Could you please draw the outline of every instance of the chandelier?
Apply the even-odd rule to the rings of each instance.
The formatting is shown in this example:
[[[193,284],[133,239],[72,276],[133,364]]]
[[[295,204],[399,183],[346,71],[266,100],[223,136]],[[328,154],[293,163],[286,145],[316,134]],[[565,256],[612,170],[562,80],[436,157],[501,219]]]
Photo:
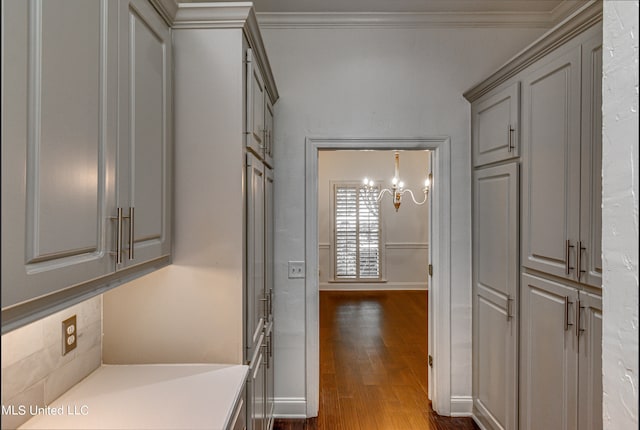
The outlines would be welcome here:
[[[426,178],[422,190],[424,197],[422,201],[418,202],[410,189],[406,188],[404,182],[400,180],[399,173],[399,153],[397,150],[394,154],[395,164],[395,173],[391,183],[391,188],[386,188],[377,193],[377,188],[374,181],[367,178],[364,179],[362,187],[368,197],[369,202],[379,203],[385,194],[390,194],[393,199],[393,203],[397,213],[402,201],[402,196],[407,192],[416,205],[422,205],[426,203],[431,183],[431,174]]]

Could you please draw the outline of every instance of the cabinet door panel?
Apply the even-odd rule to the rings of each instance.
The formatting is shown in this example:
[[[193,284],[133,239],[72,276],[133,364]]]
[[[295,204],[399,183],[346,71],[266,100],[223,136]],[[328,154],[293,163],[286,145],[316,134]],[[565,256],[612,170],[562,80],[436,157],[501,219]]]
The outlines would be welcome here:
[[[575,334],[575,308],[577,300],[577,291],[570,287],[523,273],[522,279],[520,340],[521,344],[520,384],[520,430],[550,429],[565,430],[575,430],[577,426],[577,395],[578,385],[577,338]]]
[[[265,273],[264,269],[265,259],[264,250],[265,242],[264,238],[265,226],[265,180],[264,167],[261,161],[252,154],[248,153],[247,158],[247,282],[247,298],[246,343],[248,357],[254,353],[258,340],[262,333],[265,323],[265,308],[266,304],[265,289]]]
[[[474,167],[515,157],[519,155],[518,134],[519,130],[520,96],[520,83],[515,83],[495,94],[488,95],[474,103],[472,107]]]
[[[247,112],[247,147],[260,157],[264,157],[264,150],[265,146],[264,137],[265,109],[264,105],[265,101],[265,89],[262,76],[259,68],[253,57],[253,50],[247,49],[247,74],[246,79],[247,88],[246,92],[247,96],[247,102],[246,106]]]
[[[171,105],[170,92],[171,78],[170,73],[171,43],[169,30],[157,13],[146,0],[135,0],[130,3],[126,13],[127,45],[123,52],[127,55],[128,97],[123,97],[122,109],[126,115],[121,123],[128,125],[121,130],[121,150],[118,170],[119,192],[118,200],[119,206],[124,208],[126,217],[129,207],[134,208],[134,220],[127,219],[127,228],[133,222],[133,230],[128,229],[126,249],[131,245],[133,232],[134,253],[124,260],[124,267],[140,263],[169,254],[170,183]]]
[[[65,288],[106,274],[113,270],[106,231],[111,228],[108,215],[114,207],[113,178],[106,173],[114,166],[117,95],[117,3],[97,0],[63,0],[58,2],[36,1],[3,1],[3,81],[2,104],[3,119],[2,154],[2,303],[5,307]]]
[[[265,95],[265,135],[264,133],[265,141],[264,145],[265,149],[265,161],[269,166],[273,167],[273,144],[274,122],[274,108],[270,101],[268,96]]]
[[[518,165],[514,163],[508,165],[478,170],[474,174],[474,272],[474,319],[473,382],[474,413],[487,428],[502,429],[515,429],[517,425],[517,322],[518,246]]]
[[[596,35],[583,44],[583,96],[582,103],[581,190],[581,213],[580,236],[584,249],[582,249],[580,269],[585,271],[580,276],[580,281],[600,288],[602,281],[602,173],[602,36],[599,30]]]
[[[249,388],[248,392],[249,396],[249,418],[250,424],[249,429],[254,430],[265,430],[265,376],[264,355],[262,349],[262,338],[258,345],[258,352],[250,365],[250,373]]]
[[[274,173],[272,169],[265,167],[265,176],[266,180],[265,185],[265,228],[265,254],[264,258],[265,262],[265,293],[267,300],[267,308],[265,312],[266,321],[270,322],[273,318],[274,282]]]
[[[580,180],[580,51],[578,47],[551,61],[546,60],[523,80],[523,165],[522,264],[527,267],[570,279],[577,279],[575,271],[576,244],[579,230]],[[567,239],[572,247],[567,254]]]
[[[579,392],[578,429],[583,430],[598,430],[603,429],[602,388],[602,297],[588,293],[580,292],[580,326],[581,332],[579,344]]]

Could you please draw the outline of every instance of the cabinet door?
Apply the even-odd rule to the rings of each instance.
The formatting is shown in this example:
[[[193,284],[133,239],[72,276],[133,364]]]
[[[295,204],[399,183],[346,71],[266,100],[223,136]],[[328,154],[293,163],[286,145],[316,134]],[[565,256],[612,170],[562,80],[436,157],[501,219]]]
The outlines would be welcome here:
[[[121,82],[129,84],[121,84],[120,107],[120,125],[118,171],[118,207],[124,210],[123,234],[121,252],[123,252],[121,268],[146,262],[170,253],[171,173],[171,144],[172,140],[171,121],[171,39],[168,27],[147,0],[133,0],[124,4],[121,11],[120,64]]]
[[[265,130],[264,134],[265,142],[264,146],[265,148],[265,161],[269,166],[273,167],[273,143],[274,121],[274,110],[273,106],[270,101],[268,95],[265,98]]]
[[[580,258],[579,276],[581,282],[600,288],[602,280],[602,174],[602,33],[599,26],[594,36],[583,44],[582,60],[583,92],[582,104],[581,187],[580,242],[579,244]]]
[[[2,304],[4,308],[97,278],[113,271],[113,258],[109,254],[112,245],[108,233],[113,228],[108,217],[115,207],[113,185],[117,123],[117,73],[118,3],[96,0],[76,0],[42,1],[7,0],[2,2],[2,154],[2,221]]]
[[[264,155],[265,141],[265,89],[261,72],[256,62],[253,57],[253,51],[247,48],[247,72],[246,81],[247,87],[246,91],[247,97],[246,107],[247,111],[247,123],[246,136],[247,140],[246,144],[248,148],[261,157]]]
[[[265,324],[265,309],[266,305],[265,288],[265,180],[264,166],[261,161],[251,153],[247,153],[247,291],[246,340],[247,356],[252,356],[258,346],[258,340],[262,334]]]
[[[264,336],[261,335],[254,355],[250,363],[249,378],[248,402],[249,430],[265,430],[266,425],[265,418],[265,371],[264,360],[265,358],[262,346],[263,344]]]
[[[265,258],[265,293],[267,301],[267,305],[265,313],[266,321],[273,321],[274,281],[274,171],[265,166],[265,216]]]
[[[577,340],[575,333],[575,313],[578,295],[575,289],[556,282],[529,275],[523,273],[521,282],[520,369],[520,430],[552,429],[557,430],[577,430],[577,411],[578,367]]]
[[[479,170],[474,173],[474,230],[473,257],[474,300],[473,385],[474,413],[487,428],[498,429],[517,429],[517,345],[518,325],[517,320],[518,248],[518,164],[513,164]]]
[[[265,357],[265,428],[268,430],[272,429],[274,422],[274,400],[275,396],[274,387],[275,379],[273,357],[273,352],[274,348],[273,343],[273,338],[274,334],[273,329],[273,322],[270,322],[265,332],[266,333],[265,340],[265,349],[264,353]]]
[[[492,92],[472,104],[472,124],[474,167],[519,156],[518,134],[519,130],[520,96],[520,84],[517,82],[496,93]]]
[[[522,264],[527,267],[570,279],[577,279],[575,266],[576,244],[579,232],[580,190],[580,102],[581,98],[580,75],[580,46],[541,61],[525,77],[522,85],[523,99],[522,138],[523,164],[522,212]]]
[[[602,297],[589,293],[581,292],[578,304],[579,313],[579,377],[578,412],[578,429],[583,430],[599,430],[603,429],[602,387]]]

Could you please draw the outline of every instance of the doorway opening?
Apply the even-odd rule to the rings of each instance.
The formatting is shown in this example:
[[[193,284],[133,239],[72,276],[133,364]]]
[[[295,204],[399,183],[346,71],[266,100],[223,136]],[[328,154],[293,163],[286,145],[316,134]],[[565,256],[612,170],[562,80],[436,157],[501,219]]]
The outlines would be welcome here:
[[[431,264],[437,269],[429,279],[429,355],[437,355],[439,364],[429,369],[429,392],[434,410],[443,415],[450,415],[450,241],[450,142],[448,137],[431,137],[429,138],[306,138],[306,188],[305,209],[307,216],[305,231],[306,255],[306,273],[315,275],[306,277],[306,398],[307,416],[317,416],[319,404],[320,374],[319,339],[319,288],[320,282],[319,261],[318,210],[318,180],[319,150],[429,150],[432,156],[433,182],[430,191],[432,232],[429,237]]]

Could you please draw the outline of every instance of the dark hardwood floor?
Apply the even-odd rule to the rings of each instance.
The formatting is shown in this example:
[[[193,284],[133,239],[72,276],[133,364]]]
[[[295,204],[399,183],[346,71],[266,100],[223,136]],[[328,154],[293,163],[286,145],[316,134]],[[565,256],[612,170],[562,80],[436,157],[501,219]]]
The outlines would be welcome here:
[[[274,430],[412,430],[479,429],[471,419],[441,417],[434,412],[427,397],[427,293],[423,291],[392,291],[386,292],[320,292],[320,394],[319,417],[306,420],[276,420]]]

